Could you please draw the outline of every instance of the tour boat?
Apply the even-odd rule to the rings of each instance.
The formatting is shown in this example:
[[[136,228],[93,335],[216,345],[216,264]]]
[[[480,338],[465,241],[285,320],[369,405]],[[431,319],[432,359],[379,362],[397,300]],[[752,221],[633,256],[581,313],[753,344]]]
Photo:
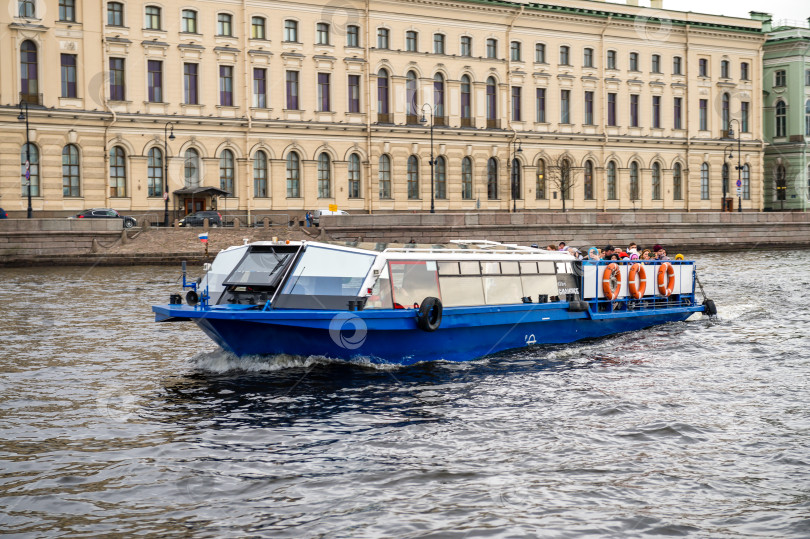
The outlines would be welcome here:
[[[580,261],[567,253],[480,240],[460,240],[444,245],[330,243],[307,241],[264,241],[231,247],[220,252],[199,280],[187,282],[184,263],[183,286],[189,290],[184,304],[180,294],[173,294],[168,305],[153,306],[156,321],[192,321],[224,349],[238,356],[280,354],[348,359],[362,358],[375,363],[411,364],[431,360],[467,361],[506,350],[553,343],[565,343],[637,330],[659,324],[683,321],[696,312],[716,313],[712,300],[697,303],[695,264],[691,261]]]

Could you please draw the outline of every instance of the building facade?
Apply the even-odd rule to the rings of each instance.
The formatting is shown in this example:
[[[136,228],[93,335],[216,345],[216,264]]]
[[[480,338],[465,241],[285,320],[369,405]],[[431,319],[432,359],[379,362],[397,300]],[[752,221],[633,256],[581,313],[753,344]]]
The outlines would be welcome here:
[[[764,26],[768,32],[763,55],[764,125],[764,136],[768,145],[765,152],[764,206],[767,211],[807,211],[810,197],[810,157],[807,152],[810,139],[810,19],[800,27],[797,23],[781,24],[772,28],[768,17]]]
[[[89,207],[106,206],[130,213],[163,213],[165,191],[176,214],[217,204],[220,210],[258,215],[276,212],[292,214],[333,205],[351,212],[513,210],[540,211],[578,210],[719,211],[730,188],[727,130],[735,126],[740,142],[743,210],[760,210],[763,204],[762,69],[763,22],[582,0],[560,0],[553,5],[467,0],[399,0],[188,2],[129,0],[11,0],[8,12],[0,12],[0,115],[7,133],[0,141],[0,205],[16,217],[25,212],[28,190],[23,164],[28,159],[33,209],[41,215],[63,215]],[[230,194],[218,200],[192,194],[199,187],[214,187]]]

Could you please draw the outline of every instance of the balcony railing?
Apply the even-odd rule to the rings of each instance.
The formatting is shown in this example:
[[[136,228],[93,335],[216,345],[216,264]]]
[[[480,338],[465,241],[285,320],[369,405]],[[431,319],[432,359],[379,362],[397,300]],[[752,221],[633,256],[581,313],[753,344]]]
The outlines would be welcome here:
[[[469,117],[465,118],[466,117],[462,117],[461,120],[461,127],[475,127],[475,122],[473,118]]]
[[[419,116],[414,114],[407,114],[406,117],[406,124],[411,125],[418,125],[420,122]]]
[[[486,125],[487,129],[500,129],[501,127],[501,123],[500,119],[487,119],[487,123]]]
[[[377,123],[384,124],[388,124],[392,123],[392,115],[389,113],[378,113],[377,118]]]
[[[39,93],[33,93],[35,94],[27,93],[19,93],[20,102],[24,102],[30,105],[36,105],[41,106],[43,102],[43,94]]]
[[[433,121],[435,126],[446,126],[447,124],[447,118],[444,116],[434,116]]]

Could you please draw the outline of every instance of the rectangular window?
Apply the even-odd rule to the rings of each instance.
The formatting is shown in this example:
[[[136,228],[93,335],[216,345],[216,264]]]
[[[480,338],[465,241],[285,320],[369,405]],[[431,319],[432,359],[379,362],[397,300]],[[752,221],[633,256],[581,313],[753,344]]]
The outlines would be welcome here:
[[[521,87],[513,86],[511,90],[512,90],[512,121],[522,121],[521,106]]]
[[[779,70],[775,72],[775,78],[774,87],[786,87],[786,70]]]
[[[346,47],[359,47],[359,27],[355,25],[348,25],[347,28],[347,38]]]
[[[616,117],[617,93],[608,93],[607,98],[607,125],[612,126],[616,126]]]
[[[186,33],[197,33],[197,15],[196,11],[190,10],[182,10],[182,31]]]
[[[299,110],[299,72],[295,71],[286,71],[286,97],[287,101],[286,105],[286,109],[291,110]]]
[[[147,65],[148,102],[163,102],[162,87],[162,61],[148,60]]]
[[[123,4],[116,2],[108,2],[107,7],[107,25],[112,26],[117,26],[119,27],[123,26]]]
[[[510,45],[510,57],[511,61],[522,61],[521,46],[520,42],[513,41]]]
[[[536,88],[536,121],[539,123],[546,123],[546,88]]]
[[[377,35],[377,49],[389,49],[389,30],[385,28],[379,28]]]
[[[61,97],[68,98],[77,98],[77,93],[76,78],[77,56],[72,54],[61,54]]]
[[[742,62],[740,66],[740,79],[743,80],[749,80],[749,63],[745,62]]]
[[[323,45],[330,45],[330,29],[329,24],[325,23],[317,23],[316,28],[316,44]]]
[[[545,44],[541,43],[537,43],[535,49],[535,63],[546,63],[546,48]]]
[[[639,57],[638,53],[632,52],[629,57],[629,70],[632,71],[639,71]]]
[[[144,28],[157,30],[161,29],[161,8],[154,6],[146,6],[145,11],[145,23]]]
[[[652,96],[652,128],[660,128],[661,125],[660,103],[661,97],[659,96]]]
[[[730,62],[726,60],[722,60],[721,63],[721,70],[720,77],[726,79],[730,78]]]
[[[360,75],[348,75],[348,112],[353,113],[360,113]]]
[[[749,113],[750,103],[743,101],[740,104],[740,110],[741,116],[740,120],[741,130],[744,134],[749,132]]]
[[[267,97],[266,93],[267,89],[267,70],[264,68],[253,68],[253,106],[257,108],[267,108]]]
[[[285,20],[284,39],[287,42],[298,42],[298,25],[297,21],[291,20]]]
[[[699,129],[703,131],[708,131],[708,99],[699,99]]]
[[[418,52],[417,32],[413,31],[406,31],[406,51],[411,52]]]
[[[561,90],[560,113],[560,124],[570,124],[570,90]]]
[[[232,27],[232,18],[230,14],[218,13],[217,34],[220,36],[233,36]]]
[[[436,33],[433,37],[434,49],[434,54],[445,54],[445,35]]]
[[[674,129],[678,130],[682,129],[682,97],[675,97],[673,107],[673,116],[674,120],[673,127]]]
[[[190,63],[184,63],[184,103],[194,105],[199,104],[198,93],[198,64]]]
[[[682,58],[678,56],[674,56],[676,57],[673,57],[673,74],[676,75],[682,75]]]
[[[75,0],[59,0],[58,8],[59,12],[59,20],[67,22],[75,22]]]
[[[617,52],[614,50],[608,50],[606,58],[607,69],[613,69],[613,70],[617,69]]]
[[[233,106],[234,101],[233,96],[233,66],[220,66],[220,106]]]
[[[704,58],[700,58],[702,59],[699,59],[699,76],[704,77],[708,77],[708,60]]]
[[[594,92],[590,91],[586,91],[585,94],[584,124],[589,125],[594,125]]]
[[[810,69],[807,69],[805,75],[805,84],[806,86],[810,86]]]
[[[326,73],[318,73],[318,86],[317,90],[318,94],[318,99],[319,111],[323,112],[327,112],[331,111],[330,86],[330,74]]]
[[[654,73],[661,73],[661,66],[660,59],[661,61],[661,56],[657,54],[653,54],[655,55],[652,55],[651,67],[651,71]]]
[[[583,67],[594,67],[593,60],[593,52],[594,52],[592,48],[585,48],[583,52]]]
[[[570,65],[570,48],[567,46],[561,46],[559,51],[560,55],[559,61],[560,65]]]
[[[497,40],[491,38],[486,40],[486,50],[487,58],[493,59],[497,58]]]
[[[110,78],[110,100],[115,101],[124,101],[126,96],[125,89],[125,59],[121,58],[114,58],[112,56],[109,60]]]
[[[630,127],[639,127],[639,94],[630,94]]]
[[[265,19],[261,17],[252,17],[251,22],[251,38],[254,39],[264,40],[266,38],[265,25]]]
[[[463,56],[468,57],[472,54],[471,50],[472,38],[468,36],[462,36],[460,42],[460,55]]]

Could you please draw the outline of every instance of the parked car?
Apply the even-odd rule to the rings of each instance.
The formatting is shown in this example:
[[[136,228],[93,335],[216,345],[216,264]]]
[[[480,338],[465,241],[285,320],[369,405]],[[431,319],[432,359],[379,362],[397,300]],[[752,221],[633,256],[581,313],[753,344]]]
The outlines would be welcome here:
[[[4,219],[8,218],[8,217],[7,213],[2,209],[4,208],[0,208],[0,219]]]
[[[179,221],[180,226],[203,226],[204,219],[209,219],[209,226],[222,226],[222,217],[220,213],[216,211],[200,211],[188,215]]]
[[[84,211],[70,218],[75,218],[79,219],[86,218],[112,218],[123,219],[123,228],[131,228],[137,225],[137,222],[135,218],[128,216],[122,216],[120,213],[113,209],[105,208],[92,208]]]
[[[321,216],[324,215],[328,216],[331,215],[349,215],[347,211],[341,210],[331,211],[327,209],[322,210],[315,210],[312,215],[312,222],[314,226],[319,226],[319,221]]]

